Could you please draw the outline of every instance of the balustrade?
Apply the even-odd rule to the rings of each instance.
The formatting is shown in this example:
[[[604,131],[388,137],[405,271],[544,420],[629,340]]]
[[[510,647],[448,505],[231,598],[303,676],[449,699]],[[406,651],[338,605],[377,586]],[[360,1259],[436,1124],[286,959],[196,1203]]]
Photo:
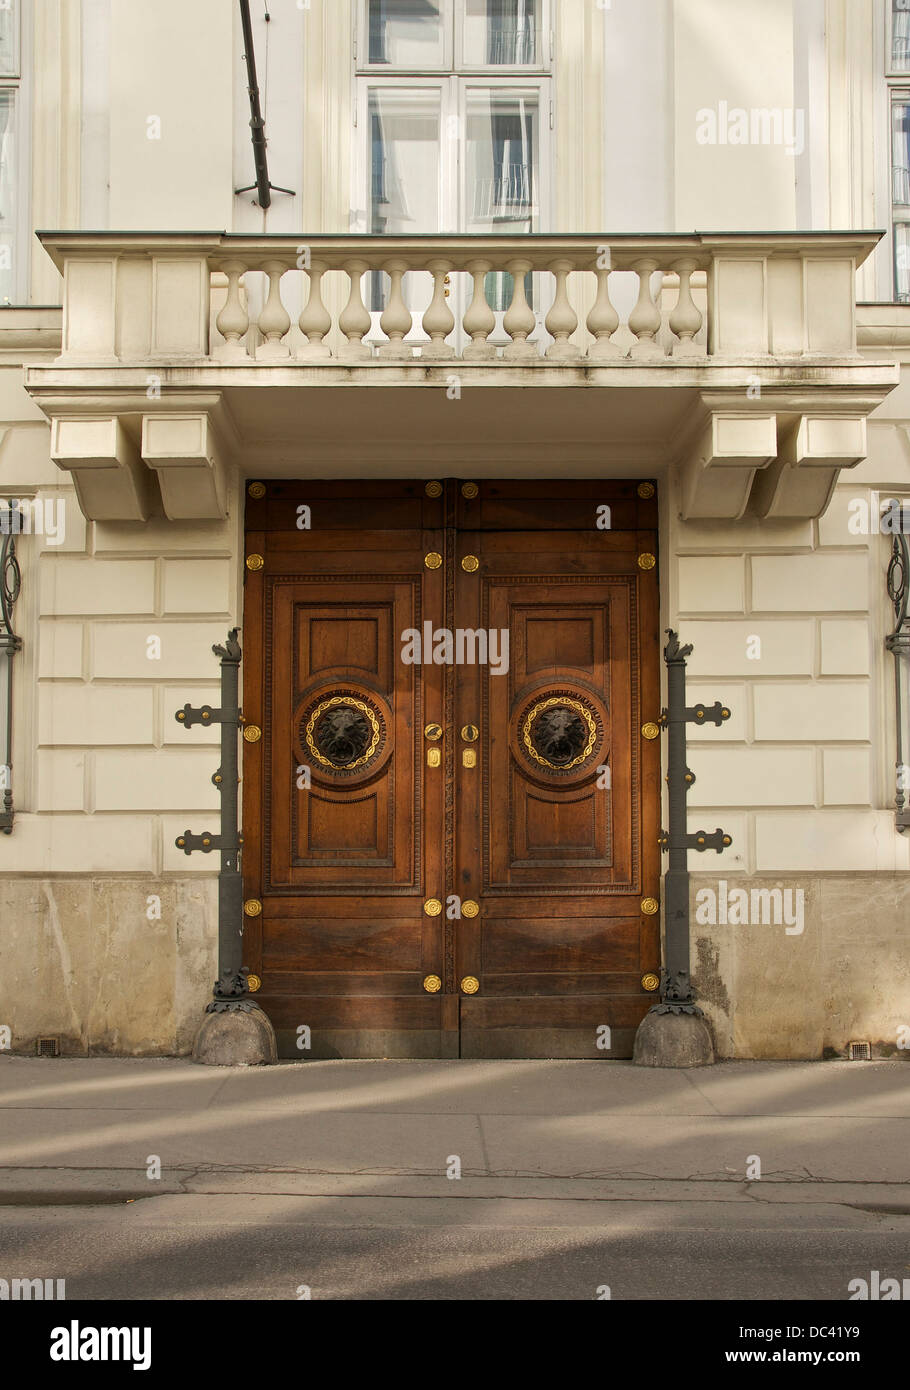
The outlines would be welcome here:
[[[65,330],[61,363],[87,363],[176,360],[184,363],[390,365],[449,362],[642,367],[745,357],[855,355],[855,271],[876,240],[871,234],[736,234],[602,238],[569,236],[323,236],[303,238],[209,234],[54,234],[45,237],[64,276]],[[380,274],[385,293],[375,304]]]
[[[428,256],[420,246],[387,257],[378,238],[375,258],[357,257],[338,262],[337,256],[314,259],[304,271],[274,257],[214,260],[211,267],[227,276],[226,300],[214,323],[222,340],[213,344],[211,357],[223,362],[300,360],[318,362],[413,361],[444,362],[457,356],[466,361],[614,362],[626,357],[651,361],[672,357],[705,357],[707,348],[699,338],[706,318],[692,296],[692,274],[706,263],[695,257],[664,262],[652,256],[610,269],[599,267],[593,246],[587,257],[557,253],[550,258],[517,256],[504,237],[503,256],[478,258],[469,254]],[[638,297],[624,324],[627,342],[615,341],[621,318],[611,299],[611,280],[637,276]],[[363,300],[362,277],[377,269],[387,276],[386,302],[376,325]],[[290,341],[291,318],[282,300],[282,287],[295,274],[307,281],[294,345]],[[653,276],[659,271],[678,280],[678,300],[670,315],[662,314],[652,289]],[[508,274],[512,297],[505,311],[497,316],[487,298],[487,276],[496,271]],[[251,319],[243,289],[245,275],[259,272],[267,276],[267,294],[257,319]],[[421,311],[407,304],[404,277],[424,274],[432,284],[430,303]],[[326,276],[344,277],[344,307],[333,317],[323,297]],[[535,280],[535,305],[547,305],[545,314],[527,301],[526,278],[530,272]],[[594,294],[581,336],[577,308]],[[676,339],[669,355],[658,340],[662,328]],[[450,287],[463,274],[463,294],[456,300]],[[456,322],[453,303],[462,304],[460,322]]]

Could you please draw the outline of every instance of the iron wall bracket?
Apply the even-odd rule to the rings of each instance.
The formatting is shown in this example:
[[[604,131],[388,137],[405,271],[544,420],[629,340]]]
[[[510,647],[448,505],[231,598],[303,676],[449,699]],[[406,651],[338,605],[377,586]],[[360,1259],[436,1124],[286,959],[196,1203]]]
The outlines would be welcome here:
[[[713,848],[719,854],[732,844],[732,837],[727,834],[720,827],[712,833],[701,831],[687,834],[685,838],[685,847],[701,853]],[[675,846],[675,841],[671,846],[671,840],[667,832],[662,831],[659,840],[660,846],[665,853]]]
[[[214,835],[207,831],[198,836],[189,830],[175,840],[176,847],[182,850],[188,856],[195,852],[210,853],[214,850],[235,852],[242,847],[243,839],[239,836]]]
[[[242,655],[238,640],[239,628],[229,631],[225,644],[212,646],[213,654],[221,660],[221,707],[188,705],[175,713],[176,720],[185,727],[221,725],[221,763],[211,780],[218,790],[221,804],[221,830],[218,835],[204,831],[200,836],[189,830],[175,840],[176,846],[186,854],[219,852],[221,857],[219,880],[219,927],[218,976],[207,1012],[238,1010],[252,1011],[259,1007],[250,1000],[247,979],[249,972],[242,962],[243,915],[242,908],[242,882],[240,860],[243,840],[238,823],[238,732],[243,722],[238,701],[239,669]]]
[[[676,632],[669,630],[663,657],[667,668],[668,707],[661,712],[660,724],[668,733],[667,764],[669,831],[660,831],[660,849],[670,857],[664,879],[665,924],[664,963],[661,973],[661,1001],[652,1006],[652,1012],[700,1013],[690,975],[690,935],[688,851],[705,852],[711,848],[720,854],[732,844],[732,837],[719,828],[712,833],[703,830],[688,833],[687,795],[696,780],[687,763],[687,724],[703,726],[709,723],[719,727],[731,717],[731,711],[718,700],[711,707],[699,702],[689,707],[686,702],[686,661],[693,649],[691,644],[682,645]]]
[[[685,713],[687,722],[699,725],[711,722],[718,728],[731,717],[731,711],[717,700],[713,706],[707,707],[700,702],[693,707],[687,707]]]
[[[209,726],[220,724],[234,724],[239,727],[240,722],[239,711],[226,711],[206,706],[195,708],[188,704],[175,713],[175,719],[185,727],[190,728],[198,724]]]

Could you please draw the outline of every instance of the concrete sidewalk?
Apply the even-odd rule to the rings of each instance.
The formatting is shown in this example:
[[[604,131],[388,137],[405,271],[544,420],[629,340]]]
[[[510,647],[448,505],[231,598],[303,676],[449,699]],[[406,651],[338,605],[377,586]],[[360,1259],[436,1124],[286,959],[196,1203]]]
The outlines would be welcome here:
[[[205,1069],[183,1060],[39,1060],[0,1055],[0,1237],[6,1265],[12,1250],[70,1269],[71,1296],[288,1298],[289,1280],[301,1281],[301,1239],[318,1296],[388,1298],[589,1297],[590,1278],[621,1285],[627,1297],[729,1297],[730,1261],[746,1260],[735,1297],[844,1298],[847,1278],[876,1267],[903,1276],[910,1270],[910,1068],[903,1062],[729,1063],[695,1071],[663,1072],[617,1063],[543,1061],[317,1062],[247,1070]],[[268,1249],[269,1276],[219,1268],[211,1245],[241,1226],[255,1262]],[[181,1291],[155,1294],[161,1279],[158,1246],[171,1249],[167,1269]],[[147,1176],[154,1157],[160,1159],[161,1179]],[[405,1258],[407,1294],[397,1266]]]

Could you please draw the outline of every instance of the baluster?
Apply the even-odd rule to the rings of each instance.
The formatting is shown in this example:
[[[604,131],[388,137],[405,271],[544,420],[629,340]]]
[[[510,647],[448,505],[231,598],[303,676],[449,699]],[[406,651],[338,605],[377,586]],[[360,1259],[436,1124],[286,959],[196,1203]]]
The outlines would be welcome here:
[[[531,262],[524,260],[513,260],[507,264],[507,269],[513,278],[513,295],[511,303],[504,317],[504,327],[512,340],[504,349],[504,357],[509,358],[536,358],[540,355],[537,346],[527,341],[530,334],[536,326],[535,314],[528,304],[525,292],[524,278],[531,268]]]
[[[603,268],[596,270],[598,285],[596,298],[587,318],[587,328],[596,341],[588,347],[587,358],[593,361],[603,361],[625,357],[625,351],[610,339],[619,326],[619,314],[611,302],[609,288],[610,269]]]
[[[323,262],[312,261],[308,270],[309,282],[309,293],[307,303],[300,316],[299,325],[301,332],[307,340],[298,350],[298,359],[329,359],[332,355],[331,348],[324,340],[332,326],[331,316],[322,299],[322,278],[327,268]]]
[[[464,331],[470,336],[471,342],[465,346],[463,356],[464,360],[481,360],[493,358],[496,354],[495,346],[486,340],[495,327],[495,315],[487,301],[485,291],[485,279],[491,268],[491,262],[478,260],[469,262],[466,268],[473,277],[473,298],[465,314],[463,322]]]
[[[249,328],[249,317],[241,292],[241,278],[246,269],[245,263],[236,261],[226,263],[221,267],[228,278],[226,301],[216,319],[216,327],[225,340],[224,344],[217,345],[211,356],[222,361],[250,361],[249,354],[243,340]]]
[[[545,320],[545,326],[555,340],[547,350],[546,357],[556,360],[572,360],[580,358],[580,351],[577,346],[569,341],[571,334],[578,328],[578,318],[569,301],[567,290],[567,277],[573,266],[571,261],[563,259],[555,262],[551,268],[556,278],[556,292],[553,304]]]
[[[665,358],[665,352],[654,339],[661,326],[661,314],[652,297],[650,280],[652,274],[658,267],[657,261],[650,259],[643,259],[634,263],[632,267],[638,275],[640,284],[638,301],[629,317],[628,327],[638,340],[632,346],[630,354],[632,358],[648,359]]]
[[[413,354],[410,346],[404,342],[405,335],[412,329],[412,315],[405,303],[402,287],[402,279],[409,266],[406,260],[396,259],[386,263],[383,268],[389,274],[391,281],[390,295],[387,306],[380,319],[380,325],[384,333],[388,334],[389,341],[380,345],[378,355],[382,358],[401,360],[412,359]]]
[[[264,262],[262,267],[269,277],[269,290],[267,300],[259,318],[258,328],[265,340],[256,350],[257,360],[276,361],[287,359],[290,354],[289,347],[280,341],[289,331],[291,323],[290,317],[282,303],[280,295],[280,281],[287,268],[285,263],[275,260]]]
[[[446,337],[451,333],[455,325],[455,319],[446,301],[446,278],[449,267],[447,261],[436,259],[426,264],[434,276],[434,291],[432,301],[424,313],[422,323],[423,328],[430,336],[432,342],[422,345],[421,352],[422,358],[430,360],[451,358],[455,356],[455,351],[452,345],[445,342]]]
[[[703,317],[693,300],[691,289],[691,276],[696,268],[696,261],[687,259],[678,261],[671,267],[679,275],[679,293],[677,303],[669,318],[670,330],[680,339],[673,347],[673,357],[689,358],[705,356],[703,349],[693,341],[702,326]]]
[[[347,341],[342,347],[340,357],[349,360],[368,360],[372,358],[371,348],[362,341],[371,326],[372,321],[370,315],[363,302],[361,291],[361,276],[369,270],[369,265],[363,261],[357,260],[345,263],[344,268],[350,279],[350,295],[347,303],[339,318],[339,326]]]

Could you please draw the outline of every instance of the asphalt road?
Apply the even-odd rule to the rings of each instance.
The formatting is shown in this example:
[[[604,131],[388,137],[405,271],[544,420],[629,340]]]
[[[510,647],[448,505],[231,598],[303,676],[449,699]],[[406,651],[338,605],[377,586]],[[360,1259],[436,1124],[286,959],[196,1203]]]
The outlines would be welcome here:
[[[622,1300],[835,1301],[848,1313],[851,1280],[881,1277],[910,1281],[910,1070],[905,1063],[733,1063],[693,1072],[654,1072],[619,1063],[512,1062],[312,1063],[243,1071],[195,1067],[186,1061],[32,1060],[0,1056],[0,1278],[65,1279],[68,1300],[577,1300]]]
[[[67,1300],[211,1299],[248,1300],[597,1300],[609,1289],[612,1300],[846,1300],[850,1281],[873,1270],[910,1280],[910,1215],[873,1214],[830,1202],[695,1201],[657,1193],[648,1200],[609,1199],[253,1196],[248,1192],[235,1195],[172,1195],[107,1206],[4,1207],[0,1212],[0,1266],[28,1277],[65,1277]]]

